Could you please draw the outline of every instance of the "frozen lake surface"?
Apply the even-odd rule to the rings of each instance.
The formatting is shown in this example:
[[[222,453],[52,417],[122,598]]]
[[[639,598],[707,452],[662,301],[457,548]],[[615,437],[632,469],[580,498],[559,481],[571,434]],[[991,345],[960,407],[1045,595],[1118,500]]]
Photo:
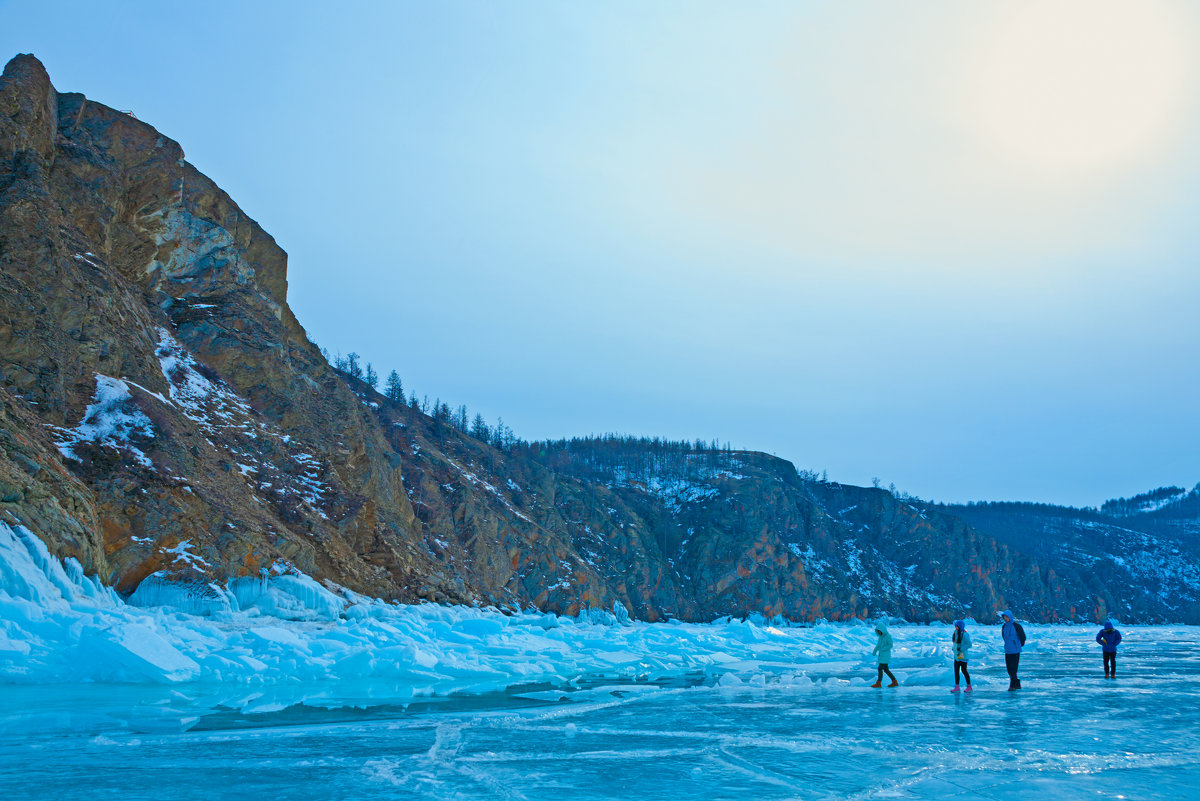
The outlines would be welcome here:
[[[971,625],[974,694],[951,695],[950,626],[893,626],[898,689],[873,689],[872,625],[825,625],[806,628],[728,620],[704,624],[630,622],[620,608],[573,618],[454,607],[391,605],[322,583],[283,565],[263,576],[186,591],[164,582],[125,601],[84,574],[74,561],[59,562],[28,530],[0,522],[0,799],[367,799],[372,798],[563,799],[1106,798],[1153,799],[1200,798],[1200,628],[1125,626],[1118,681],[1104,681],[1094,626],[1031,627],[1021,670],[1026,689],[1007,693],[998,625]]]
[[[112,685],[0,686],[0,799],[362,798],[673,799],[967,798],[1174,799],[1200,796],[1200,630],[1182,627],[1128,627],[1119,680],[1104,682],[1091,627],[1029,627],[1032,647],[1022,661],[1026,690],[1007,693],[996,627],[976,626],[981,657],[975,694],[951,695],[949,661],[940,682],[877,691],[864,685],[873,676],[858,650],[838,660],[805,664],[801,679],[778,664],[743,666],[740,685],[720,686],[710,674],[662,678],[658,683],[579,681],[580,689],[522,688],[478,695],[329,706],[326,699],[345,696],[346,688],[294,687],[275,691],[257,709],[229,687]],[[894,636],[911,654],[934,653],[949,633],[946,627],[895,627]],[[896,674],[927,675],[928,660],[912,655],[896,661]],[[821,636],[818,629],[786,629],[803,664],[806,640]]]

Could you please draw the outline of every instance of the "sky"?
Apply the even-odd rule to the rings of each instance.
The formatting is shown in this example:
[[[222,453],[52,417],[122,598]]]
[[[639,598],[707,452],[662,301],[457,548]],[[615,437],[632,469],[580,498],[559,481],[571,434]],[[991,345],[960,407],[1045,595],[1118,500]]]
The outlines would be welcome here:
[[[134,113],[170,137],[289,252],[289,303],[315,342],[399,373],[407,389],[502,420],[526,440],[612,432],[722,441],[775,454],[849,484],[881,483],[934,501],[1025,500],[1090,506],[1164,485],[1200,482],[1200,226],[1200,11],[1183,0],[1007,0],[1003,2],[639,2],[151,3],[0,0],[0,59],[31,51],[44,62],[55,86]]]

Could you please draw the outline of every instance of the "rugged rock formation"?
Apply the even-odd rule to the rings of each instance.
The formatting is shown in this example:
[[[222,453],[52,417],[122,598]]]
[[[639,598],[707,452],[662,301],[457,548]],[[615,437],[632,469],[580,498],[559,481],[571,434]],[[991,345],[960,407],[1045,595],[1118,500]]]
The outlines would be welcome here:
[[[306,570],[336,574],[373,592],[398,594],[412,575],[430,573],[429,561],[404,536],[412,514],[400,481],[398,461],[358,400],[330,370],[286,307],[285,253],[223,193],[183,159],[182,149],[150,126],[79,95],[56,93],[39,61],[22,55],[7,65],[0,87],[0,362],[7,405],[22,406],[55,430],[68,460],[29,457],[47,472],[67,466],[90,490],[79,514],[104,546],[82,553],[84,566],[127,591],[152,571],[190,566],[162,552],[186,539],[217,572],[251,572],[281,557]],[[37,502],[17,502],[12,509],[52,542],[62,537]]]
[[[942,511],[958,516],[994,538],[1044,561],[1052,561],[1065,582],[1074,588],[1075,613],[1097,620],[1113,615],[1125,620],[1146,620],[1200,622],[1200,485],[1190,491],[1169,487],[1129,499],[1107,502],[1099,510],[1024,503],[995,503],[940,507]]]
[[[693,453],[682,471],[625,473],[590,470],[587,453],[538,448],[495,449],[404,405],[396,405],[330,367],[287,307],[286,253],[226,195],[185,160],[180,146],[145,123],[76,94],[57,93],[37,59],[18,55],[0,77],[0,515],[22,523],[126,594],[147,580],[181,584],[202,596],[212,583],[256,573],[280,562],[373,596],[566,610],[622,604],[638,617],[699,619],[756,612],[806,620],[893,612],[913,618],[991,615],[997,605],[1010,605],[1039,620],[1070,616],[1082,590],[1055,574],[1053,553],[1034,556],[979,533],[947,513],[894,498],[887,492],[805,480],[791,464],[758,453]]]

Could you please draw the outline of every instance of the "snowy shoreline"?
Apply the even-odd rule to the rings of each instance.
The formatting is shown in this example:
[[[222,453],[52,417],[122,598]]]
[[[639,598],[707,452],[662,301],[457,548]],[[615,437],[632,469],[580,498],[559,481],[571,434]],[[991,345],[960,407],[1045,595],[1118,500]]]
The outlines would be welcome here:
[[[106,682],[144,684],[210,683],[254,686],[370,683],[394,698],[494,692],[532,684],[569,688],[581,679],[607,678],[623,681],[654,681],[691,675],[721,686],[752,684],[858,686],[873,676],[871,625],[865,624],[819,624],[813,627],[782,627],[763,621],[723,620],[708,624],[635,622],[603,611],[576,618],[533,612],[509,615],[493,610],[433,605],[397,606],[344,591],[339,596],[303,574],[286,572],[261,579],[243,579],[225,591],[238,611],[219,611],[201,616],[167,606],[133,606],[83,572],[76,560],[59,561],[28,530],[0,523],[0,683],[47,684]],[[892,664],[907,685],[945,683],[950,662],[948,625],[902,627]],[[1031,648],[1083,647],[1091,636],[1089,627],[1037,627],[1055,635],[1031,638]],[[999,657],[980,647],[980,668]],[[986,640],[990,626],[978,626],[977,640]]]

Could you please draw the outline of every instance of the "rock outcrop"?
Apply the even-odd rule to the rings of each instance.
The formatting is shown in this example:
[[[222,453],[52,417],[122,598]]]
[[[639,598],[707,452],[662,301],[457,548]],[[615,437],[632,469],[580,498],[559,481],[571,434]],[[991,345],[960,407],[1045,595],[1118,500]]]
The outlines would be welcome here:
[[[86,489],[78,517],[102,546],[80,554],[83,565],[127,592],[151,572],[194,572],[198,566],[163,554],[186,539],[217,575],[253,572],[282,558],[312,573],[334,575],[375,594],[405,595],[415,577],[435,572],[427,556],[410,542],[412,511],[402,484],[399,459],[358,397],[333,373],[286,304],[286,254],[215,185],[187,162],[179,145],[135,118],[77,95],[56,93],[38,60],[20,55],[5,68],[0,91],[0,368],[5,404],[39,420],[38,432],[52,432],[63,452],[27,454],[41,471],[69,471]],[[37,501],[20,500],[8,508],[50,542],[61,541],[60,525]]]

